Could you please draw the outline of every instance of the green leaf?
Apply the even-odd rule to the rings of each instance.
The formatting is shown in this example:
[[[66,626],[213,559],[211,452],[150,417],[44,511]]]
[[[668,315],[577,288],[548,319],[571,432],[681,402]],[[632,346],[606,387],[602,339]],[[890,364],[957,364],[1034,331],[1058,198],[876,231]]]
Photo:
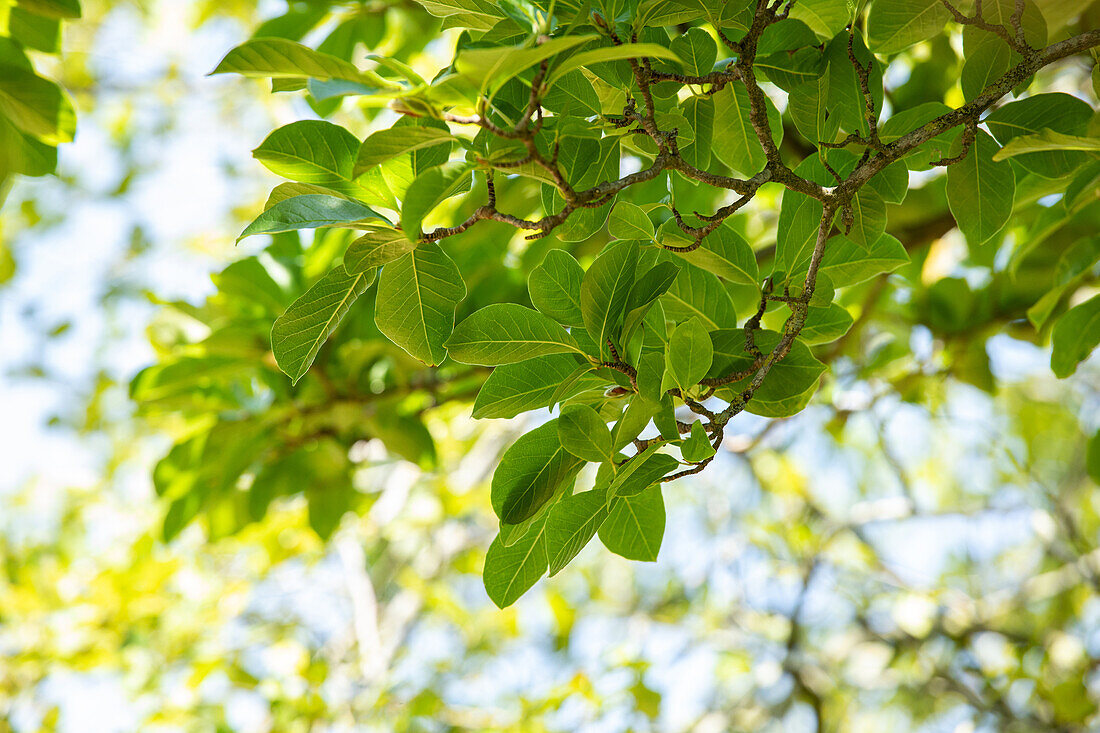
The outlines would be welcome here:
[[[563,406],[558,422],[558,431],[561,445],[572,454],[586,461],[598,463],[609,461],[613,458],[612,445],[612,436],[603,418],[591,406],[580,404]]]
[[[814,357],[805,344],[796,338],[789,353],[774,365],[746,408],[750,413],[766,417],[786,417],[801,411],[812,397],[825,366]],[[727,329],[710,333],[714,346],[714,359],[708,377],[718,377],[748,369],[755,361],[745,349],[745,338],[743,329]],[[755,344],[765,354],[770,353],[780,341],[781,335],[774,331],[761,329],[755,332]],[[751,380],[751,376],[718,391],[720,396],[724,394],[728,397],[743,390]]]
[[[584,271],[570,253],[560,249],[552,249],[547,254],[542,263],[531,272],[528,281],[528,289],[532,302],[540,312],[567,326],[583,326],[584,322],[581,309],[581,284],[584,277]]]
[[[550,318],[534,310],[512,303],[500,303],[488,306],[473,313],[457,326],[445,345],[451,357],[462,363],[492,366],[518,362],[544,355],[573,352],[584,355],[572,335]]]
[[[382,333],[415,358],[429,365],[439,364],[447,356],[443,344],[452,332],[456,305],[466,297],[466,288],[459,270],[452,260],[435,243],[425,243],[384,267],[379,282],[375,310],[375,321]]]
[[[844,335],[853,326],[853,318],[846,308],[834,303],[826,307],[808,307],[805,324],[799,334],[799,339],[810,345],[832,342]]]
[[[665,370],[665,362],[663,354],[658,352],[649,352],[642,354],[638,362],[637,370],[638,374],[637,378],[639,395],[653,403],[659,403],[663,397],[661,387]]]
[[[495,368],[483,384],[474,402],[473,418],[511,418],[530,410],[545,408],[560,385],[572,375],[578,365],[574,357],[566,354],[553,354]]]
[[[675,62],[682,63],[678,56],[668,48],[654,43],[624,43],[624,44],[582,51],[572,55],[549,74],[547,78],[547,84],[552,86],[562,77],[570,72],[586,66],[612,61],[639,58],[661,59]]]
[[[699,27],[693,27],[686,32],[674,38],[670,45],[670,50],[680,58],[685,74],[699,76],[707,75],[712,69],[717,58],[717,49],[715,41],[705,30]]]
[[[1066,378],[1075,372],[1079,363],[1086,359],[1100,343],[1100,294],[1066,311],[1056,322],[1052,334],[1051,368],[1058,378]]]
[[[710,441],[710,437],[706,432],[701,421],[693,421],[690,435],[681,445],[681,452],[684,460],[693,463],[698,463],[709,458],[714,455],[716,451]]]
[[[705,169],[709,167],[712,152],[715,114],[715,103],[710,97],[695,95],[681,102],[680,108],[690,130],[690,143],[683,142],[688,130],[681,128],[679,131],[681,155],[688,164],[700,169]]]
[[[881,142],[890,143],[938,117],[951,112],[951,108],[940,102],[927,102],[894,113],[879,126]],[[930,160],[946,157],[951,143],[959,134],[957,127],[944,132],[918,147],[902,159],[908,167],[915,170],[924,170],[930,167]]]
[[[645,242],[650,241],[654,238],[655,232],[654,227],[647,214],[641,207],[626,201],[619,201],[612,210],[608,222],[608,229],[613,238],[624,240],[639,240]]]
[[[874,0],[868,16],[868,43],[875,53],[886,55],[896,53],[943,32],[951,17],[941,0]]]
[[[235,73],[250,77],[291,78],[313,78],[321,80],[338,79],[362,83],[372,81],[370,77],[363,74],[352,64],[340,58],[321,52],[287,39],[270,37],[250,40],[230,51],[210,74]]]
[[[409,238],[420,237],[422,220],[442,202],[451,197],[469,190],[472,165],[464,162],[454,162],[426,170],[417,176],[407,189],[401,210],[401,229]]]
[[[0,118],[5,116],[14,127],[51,145],[72,142],[77,122],[75,111],[67,94],[56,84],[36,75],[31,71],[9,65],[0,65]]]
[[[48,17],[27,11],[17,5],[10,8],[10,13],[7,20],[8,24],[8,36],[19,41],[27,49],[32,49],[50,53],[60,53],[61,23],[59,19]]]
[[[792,6],[789,16],[802,21],[808,26],[822,39],[828,39],[842,31],[852,18],[854,9],[848,0],[801,0]]]
[[[546,538],[550,576],[554,575],[567,565],[593,537],[608,515],[606,491],[592,490],[564,498],[551,508],[546,525]]]
[[[63,19],[76,19],[81,17],[81,6],[78,0],[18,0],[17,6],[32,13],[50,18]]]
[[[900,160],[890,164],[868,181],[867,185],[878,193],[886,203],[901,204],[907,195],[909,187],[909,174],[905,161]]]
[[[836,139],[839,126],[837,116],[829,114],[829,74],[823,74],[817,78],[800,84],[791,89],[788,96],[788,109],[796,128],[809,141],[815,145],[820,142],[830,142]]]
[[[707,328],[698,317],[694,317],[676,327],[669,339],[666,354],[666,370],[685,396],[700,380],[706,376],[711,367],[713,356],[713,345]]]
[[[703,269],[731,282],[753,285],[757,284],[759,276],[758,266],[754,252],[748,242],[727,225],[723,225],[703,239],[699,247],[689,251],[673,250],[674,254]],[[662,227],[663,241],[682,247],[690,244],[690,240],[673,238],[679,233],[678,227]]]
[[[887,215],[885,202],[877,192],[869,186],[864,186],[853,198],[851,202],[853,219],[852,227],[846,236],[858,245],[866,249],[879,240],[885,231]]]
[[[490,599],[501,609],[511,605],[537,582],[547,570],[548,564],[545,535],[547,517],[544,516],[530,527],[513,545],[505,546],[500,537],[495,538],[487,551],[483,573],[484,586]]]
[[[608,499],[637,495],[649,487],[657,483],[680,465],[673,456],[659,452],[661,444],[651,446],[641,453],[631,458],[620,466],[608,490]]]
[[[577,70],[564,75],[551,86],[543,98],[543,106],[559,115],[581,117],[592,117],[601,114],[601,102],[593,86],[581,71]]]
[[[372,209],[358,202],[339,197],[321,194],[306,194],[292,197],[276,203],[253,220],[237,238],[237,242],[249,236],[323,227],[356,224],[369,221],[389,223]]]
[[[592,375],[596,368],[593,364],[589,363],[578,364],[574,369],[557,387],[552,394],[548,403],[544,406],[551,410],[564,400],[581,393],[586,390],[586,385],[592,385],[595,380],[595,386],[604,386],[603,380],[595,379]]]
[[[624,342],[628,341],[635,328],[640,324],[655,301],[666,292],[674,283],[680,268],[671,262],[660,262],[636,280],[627,298],[622,334]]]
[[[500,4],[486,0],[416,0],[420,5],[433,15],[448,20],[444,27],[462,27],[480,31],[488,31],[506,16]]]
[[[1100,484],[1100,429],[1088,441],[1086,453],[1086,469],[1088,474],[1094,483]]]
[[[558,487],[576,475],[583,463],[562,447],[558,435],[558,419],[553,419],[517,439],[502,456],[491,481],[491,501],[495,512],[502,522],[515,525],[532,516],[551,498]]]
[[[360,145],[354,165],[354,175],[358,175],[371,168],[395,157],[403,154],[448,144],[459,140],[447,131],[435,128],[409,125],[402,125],[379,131],[372,134]]]
[[[698,267],[686,263],[681,269],[671,287],[661,298],[667,317],[674,321],[683,321],[697,315],[708,328],[723,328],[736,326],[737,318],[733,303],[728,293],[717,276]],[[664,251],[666,260],[675,256]]]
[[[841,129],[850,132],[856,131],[865,136],[869,134],[865,103],[859,79],[848,53],[848,32],[839,32],[827,46],[825,55],[828,63],[830,112],[837,117]],[[883,94],[882,73],[881,65],[874,62],[869,77],[869,85],[877,113],[881,114]],[[853,53],[858,62],[865,66],[874,61],[874,57],[867,49],[862,40],[862,36],[857,33],[853,43]]]
[[[1091,158],[1086,151],[1100,152],[1100,145],[1095,136],[1087,136],[1087,127],[1094,112],[1089,104],[1069,94],[1061,93],[1039,94],[1002,105],[984,119],[986,126],[999,143],[1005,147],[994,156],[995,162],[1014,156],[1017,162],[1029,171],[1048,178],[1058,178],[1068,175]]]
[[[303,120],[277,128],[252,152],[254,158],[276,174],[299,182],[321,186],[379,205],[386,205],[386,199],[355,180],[355,158],[359,140],[343,127],[321,120]]]
[[[890,234],[884,234],[867,250],[846,237],[841,236],[830,239],[823,255],[819,273],[826,275],[834,282],[852,285],[862,282],[881,273],[893,271],[911,261],[902,243]],[[800,271],[805,265],[805,261],[795,268]]]
[[[349,275],[341,264],[331,270],[294,302],[274,323],[271,333],[272,352],[279,367],[295,383],[306,373],[321,347],[347,313],[354,302],[374,280],[374,271]]]
[[[964,54],[964,61],[960,76],[960,85],[965,99],[971,100],[980,95],[983,90],[1007,71],[1012,64],[1012,51],[1002,39],[991,33],[970,44]]]
[[[398,259],[416,248],[416,244],[407,239],[402,232],[391,229],[381,229],[367,233],[353,241],[349,246],[344,257],[344,264],[349,273],[363,272],[369,269],[381,267]]]
[[[585,274],[581,287],[581,310],[585,327],[605,359],[611,358],[607,341],[617,338],[624,315],[624,307],[634,280],[639,252],[636,242],[620,242],[610,246],[596,259]]]
[[[532,45],[504,46],[500,45],[467,47],[460,50],[454,63],[455,70],[471,84],[480,90],[482,95],[491,98],[510,80],[528,69],[598,37],[592,34],[577,34],[543,38],[539,44]]]
[[[612,448],[616,453],[624,448],[640,435],[642,431],[646,428],[658,409],[659,405],[644,398],[631,399],[622,415],[616,423],[613,433]]]
[[[613,501],[607,517],[599,528],[598,534],[605,547],[612,552],[630,560],[652,562],[657,560],[665,526],[665,509],[660,485],[654,485],[633,496],[624,496]]]
[[[1064,151],[1085,151],[1095,153],[1100,153],[1100,139],[1061,134],[1045,127],[1040,133],[1015,137],[996,154],[993,159],[999,161],[1012,157],[1023,156],[1037,152]],[[1075,165],[1070,168],[1068,172],[1072,172]]]
[[[960,161],[948,167],[946,188],[949,207],[968,243],[972,246],[977,246],[989,240],[1003,228],[1011,215],[1015,190],[1015,176],[1010,163],[994,161],[993,157],[999,149],[993,138],[979,129],[967,155]],[[953,149],[957,151],[958,141]]]
[[[714,155],[723,163],[738,173],[748,176],[754,175],[764,168],[767,160],[750,118],[750,101],[744,84],[728,84],[714,96],[715,118],[712,147]],[[768,109],[768,119],[773,141],[777,144],[782,140],[782,123],[778,113],[770,103]]]

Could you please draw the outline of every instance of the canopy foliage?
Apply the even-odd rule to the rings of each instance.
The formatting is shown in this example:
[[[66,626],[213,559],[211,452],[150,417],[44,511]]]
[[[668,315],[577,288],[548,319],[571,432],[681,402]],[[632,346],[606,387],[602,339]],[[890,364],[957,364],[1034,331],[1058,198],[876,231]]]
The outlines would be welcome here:
[[[517,440],[500,458],[490,492],[501,530],[486,560],[485,587],[499,606],[511,604],[545,572],[556,573],[594,537],[624,557],[654,560],[665,523],[659,485],[705,470],[721,447],[728,423],[743,411],[773,419],[793,416],[811,403],[830,364],[847,354],[867,378],[888,380],[908,399],[928,399],[920,384],[947,374],[990,391],[995,388],[983,342],[994,333],[1053,343],[1052,369],[1064,377],[1100,342],[1099,297],[1088,298],[1100,256],[1097,134],[1100,118],[1082,98],[1046,87],[1050,74],[1095,52],[1100,33],[1057,8],[1003,0],[968,12],[939,1],[879,0],[855,11],[844,1],[750,2],[425,3],[424,8],[365,8],[340,23],[314,48],[301,42],[309,22],[274,19],[225,56],[214,71],[269,79],[275,93],[304,93],[316,113],[343,121],[301,120],[273,130],[252,155],[284,179],[242,236],[274,235],[262,254],[235,262],[214,278],[219,291],[202,307],[181,309],[209,329],[203,340],[164,339],[164,359],[135,378],[131,392],[147,414],[186,412],[195,427],[156,467],[156,489],[170,504],[163,531],[169,539],[199,516],[217,536],[263,516],[272,499],[306,490],[314,528],[326,537],[354,502],[348,447],[375,438],[395,457],[441,471],[426,416],[443,404],[472,402],[475,417],[500,419],[557,408],[561,411]],[[930,375],[905,369],[914,329],[930,330],[941,345],[942,371]],[[446,64],[428,43],[440,28],[460,29]],[[937,258],[960,257],[974,277],[934,277]],[[890,336],[884,344],[861,339],[871,317]],[[246,493],[235,491],[242,474],[253,477]],[[312,245],[302,247],[299,230],[313,230]],[[357,56],[360,42],[380,52]]]

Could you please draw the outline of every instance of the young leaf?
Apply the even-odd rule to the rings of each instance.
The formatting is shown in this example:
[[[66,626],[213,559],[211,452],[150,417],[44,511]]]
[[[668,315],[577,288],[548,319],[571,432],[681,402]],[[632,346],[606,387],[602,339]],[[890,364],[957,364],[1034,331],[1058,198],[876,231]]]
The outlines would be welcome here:
[[[693,421],[690,435],[681,445],[681,452],[684,460],[693,463],[697,463],[707,459],[715,454],[715,449],[711,444],[710,439],[703,426],[702,421]]]
[[[492,304],[477,311],[460,323],[445,344],[453,359],[462,363],[493,366],[518,362],[544,355],[573,352],[584,355],[572,335],[548,317],[534,310],[512,303]]]
[[[612,437],[606,423],[595,410],[587,405],[576,404],[563,407],[558,422],[558,431],[561,445],[572,454],[586,461],[598,463],[613,460]]]
[[[679,387],[684,395],[702,379],[706,376],[711,367],[713,356],[713,346],[710,335],[701,320],[697,318],[692,318],[676,327],[669,339],[666,354],[666,368],[668,373]]]
[[[630,560],[656,562],[662,541],[666,518],[661,486],[656,484],[633,496],[625,496],[613,500],[607,517],[601,525],[598,532],[601,541],[608,550]]]
[[[995,162],[1011,156],[1028,171],[1049,178],[1059,178],[1069,174],[1089,159],[1087,151],[1100,152],[1100,144],[1095,136],[1085,137],[1093,111],[1089,104],[1071,95],[1063,93],[1048,93],[1036,95],[1008,103],[996,109],[986,117],[985,124],[999,143],[1005,147],[994,156]]]
[[[347,313],[355,299],[364,292],[374,279],[374,271],[349,275],[341,264],[331,270],[294,302],[275,322],[271,331],[272,352],[279,367],[295,383],[305,374],[321,347]]]
[[[439,364],[447,356],[443,344],[452,331],[456,306],[466,295],[466,288],[460,272],[452,260],[435,243],[424,243],[384,267],[379,282],[375,311],[376,324],[383,334],[415,358],[429,365]]]
[[[582,51],[574,54],[553,70],[547,77],[547,84],[552,86],[564,75],[579,68],[611,61],[647,57],[653,59],[661,59],[676,62],[681,62],[675,53],[661,45],[653,43],[622,43],[624,44]]]

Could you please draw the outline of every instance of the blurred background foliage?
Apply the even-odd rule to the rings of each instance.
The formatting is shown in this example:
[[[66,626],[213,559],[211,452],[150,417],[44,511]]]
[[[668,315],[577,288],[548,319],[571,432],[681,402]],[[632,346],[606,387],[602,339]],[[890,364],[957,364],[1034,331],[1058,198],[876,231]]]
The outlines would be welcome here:
[[[3,512],[0,516],[0,730],[696,730],[1091,730],[1100,725],[1100,520],[1095,483],[1099,467],[1100,367],[1094,357],[1066,381],[1049,374],[1048,320],[1027,312],[1038,294],[1064,283],[1046,317],[1095,292],[1100,203],[1094,193],[1070,213],[1061,202],[1013,220],[1002,244],[969,251],[947,212],[943,175],[925,175],[888,219],[913,261],[839,295],[856,325],[843,340],[818,348],[832,366],[809,410],[784,421],[740,415],[713,469],[665,488],[668,527],[657,565],[631,563],[593,549],[506,612],[485,597],[479,574],[495,525],[486,484],[496,460],[523,424],[470,420],[470,403],[484,374],[462,367],[428,370],[378,339],[369,304],[361,302],[294,392],[270,359],[270,321],[342,253],[346,232],[231,242],[277,180],[246,155],[276,125],[319,114],[365,130],[376,111],[270,92],[262,82],[205,77],[227,49],[253,33],[296,37],[348,59],[361,52],[352,35],[430,72],[449,59],[453,34],[426,46],[441,23],[411,3],[158,2],[85,3],[80,21],[64,21],[61,47],[30,48],[34,70],[68,90],[79,116],[76,142],[62,147],[56,177],[19,178],[8,192],[0,225],[0,384]],[[551,243],[522,246],[491,228],[450,247],[473,295],[462,309],[523,296],[526,277]],[[956,46],[937,40],[889,66],[886,83],[897,100],[958,102]],[[1080,64],[1040,74],[1039,89],[1087,89],[1090,69]],[[753,241],[766,241],[776,221],[766,194],[740,224]],[[1099,4],[1042,6],[1066,23],[1095,27]],[[583,259],[603,244],[595,240],[574,249]]]

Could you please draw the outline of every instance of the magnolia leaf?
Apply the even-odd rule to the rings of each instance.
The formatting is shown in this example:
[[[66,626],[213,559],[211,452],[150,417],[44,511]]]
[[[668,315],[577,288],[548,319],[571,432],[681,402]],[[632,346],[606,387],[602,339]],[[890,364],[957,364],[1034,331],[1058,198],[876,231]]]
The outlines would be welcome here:
[[[462,363],[493,366],[518,362],[544,355],[574,352],[583,355],[583,351],[571,334],[550,318],[536,311],[516,304],[502,303],[488,306],[474,313],[457,326],[445,345],[453,359]]]
[[[455,308],[466,297],[466,288],[460,272],[452,260],[436,244],[426,243],[384,266],[379,282],[375,311],[375,321],[382,333],[416,359],[430,365],[440,364],[446,355],[444,343],[453,330]]]
[[[294,302],[274,323],[271,333],[272,352],[279,367],[295,383],[306,373],[321,347],[347,313],[354,302],[374,280],[374,270],[349,275],[343,266],[337,265]]]

